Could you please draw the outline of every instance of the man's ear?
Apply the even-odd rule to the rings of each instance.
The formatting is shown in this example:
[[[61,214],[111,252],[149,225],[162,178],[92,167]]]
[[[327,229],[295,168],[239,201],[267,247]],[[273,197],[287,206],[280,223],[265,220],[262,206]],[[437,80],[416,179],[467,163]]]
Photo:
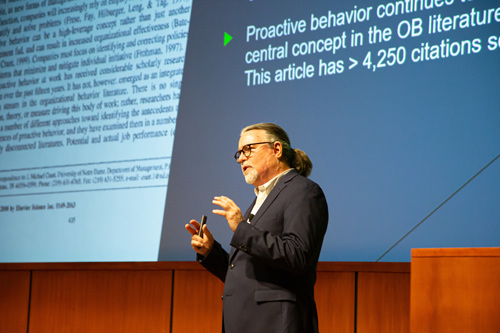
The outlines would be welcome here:
[[[283,148],[281,142],[277,141],[275,142],[274,143],[274,151],[276,158],[280,159],[283,155]]]

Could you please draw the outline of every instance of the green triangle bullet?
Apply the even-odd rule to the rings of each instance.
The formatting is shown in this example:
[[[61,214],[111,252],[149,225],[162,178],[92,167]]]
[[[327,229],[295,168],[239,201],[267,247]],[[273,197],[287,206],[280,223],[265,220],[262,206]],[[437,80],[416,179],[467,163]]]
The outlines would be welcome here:
[[[233,37],[227,33],[225,31],[224,34],[224,46],[225,46],[231,41]]]

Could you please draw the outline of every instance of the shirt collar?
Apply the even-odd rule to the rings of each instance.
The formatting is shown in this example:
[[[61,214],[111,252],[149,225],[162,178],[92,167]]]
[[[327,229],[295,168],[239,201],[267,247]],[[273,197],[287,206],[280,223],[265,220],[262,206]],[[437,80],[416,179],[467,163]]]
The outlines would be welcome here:
[[[263,194],[267,196],[272,190],[280,178],[286,174],[294,168],[291,168],[284,171],[273,178],[264,184],[255,188],[254,191],[257,197],[259,194]]]

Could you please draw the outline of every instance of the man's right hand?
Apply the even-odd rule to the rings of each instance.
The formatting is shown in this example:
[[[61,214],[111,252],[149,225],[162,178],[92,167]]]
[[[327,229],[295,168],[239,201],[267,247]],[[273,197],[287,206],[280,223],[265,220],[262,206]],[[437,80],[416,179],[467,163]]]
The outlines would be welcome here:
[[[191,240],[191,244],[194,250],[203,257],[207,257],[210,252],[212,248],[214,243],[214,239],[212,235],[205,224],[203,227],[203,238],[198,235],[200,224],[197,220],[191,220],[190,223],[185,225],[186,230],[192,235]]]

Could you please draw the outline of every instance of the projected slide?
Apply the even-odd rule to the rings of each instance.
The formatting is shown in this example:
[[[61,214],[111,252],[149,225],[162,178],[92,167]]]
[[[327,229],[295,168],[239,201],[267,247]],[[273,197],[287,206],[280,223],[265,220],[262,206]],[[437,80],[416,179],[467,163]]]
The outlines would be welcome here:
[[[91,1],[40,0],[36,1],[0,1],[0,262],[45,261],[157,261],[159,243],[177,114],[192,1]]]
[[[217,239],[228,248],[231,232],[223,219],[211,213],[213,196],[229,196],[245,211],[254,198],[253,189],[245,183],[238,164],[233,159],[241,128],[257,122],[276,122],[289,132],[293,147],[307,152],[314,165],[311,178],[322,186],[329,202],[330,220],[320,260],[332,261],[409,261],[412,247],[468,247],[500,245],[500,163],[498,159],[500,152],[500,8],[498,2],[473,0],[343,1],[193,1],[183,81],[159,258],[163,260],[192,260],[193,254],[183,228],[188,219],[209,215],[207,224]]]

